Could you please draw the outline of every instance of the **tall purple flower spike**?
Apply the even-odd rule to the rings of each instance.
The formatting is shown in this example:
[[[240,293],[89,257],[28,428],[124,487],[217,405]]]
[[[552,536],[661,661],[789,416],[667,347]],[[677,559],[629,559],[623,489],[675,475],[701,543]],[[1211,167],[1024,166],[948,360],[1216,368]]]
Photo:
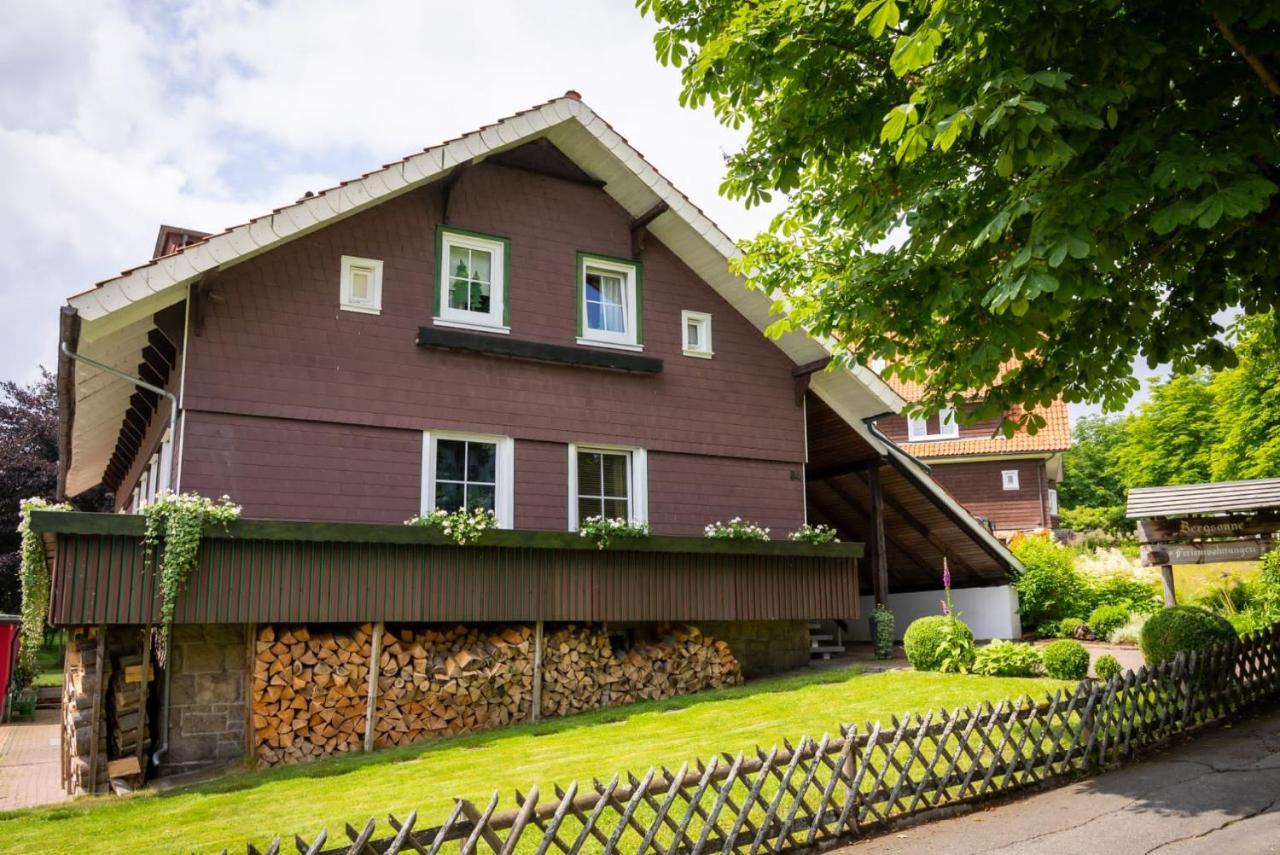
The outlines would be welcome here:
[[[949,591],[951,586],[951,576],[947,560],[944,556],[943,561],[943,581],[944,589]]]

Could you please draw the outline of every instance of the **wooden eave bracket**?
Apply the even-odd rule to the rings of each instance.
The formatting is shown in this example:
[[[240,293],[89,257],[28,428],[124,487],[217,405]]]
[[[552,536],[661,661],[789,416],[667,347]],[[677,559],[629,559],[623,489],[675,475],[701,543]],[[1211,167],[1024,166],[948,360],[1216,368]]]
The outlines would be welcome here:
[[[831,363],[833,357],[827,357],[798,365],[791,370],[795,386],[794,392],[796,406],[802,406],[805,395],[809,388],[811,376],[818,371],[825,370]]]
[[[669,210],[669,204],[665,201],[660,201],[630,222],[631,247],[632,258],[638,258],[645,247],[645,239],[647,235],[647,226]]]

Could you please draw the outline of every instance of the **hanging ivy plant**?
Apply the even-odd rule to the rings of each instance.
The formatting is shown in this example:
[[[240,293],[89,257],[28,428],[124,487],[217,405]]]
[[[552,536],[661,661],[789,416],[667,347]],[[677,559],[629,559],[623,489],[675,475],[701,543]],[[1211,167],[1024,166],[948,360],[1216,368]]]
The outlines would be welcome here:
[[[20,576],[22,600],[21,648],[18,666],[24,685],[33,679],[38,670],[36,656],[44,641],[45,620],[48,612],[51,580],[41,535],[30,528],[30,513],[34,510],[67,511],[72,509],[70,505],[63,503],[52,503],[40,498],[30,498],[20,502],[20,520],[18,528],[21,537],[20,558]]]
[[[225,496],[216,501],[196,494],[175,494],[164,491],[145,507],[144,564],[149,567],[158,567],[162,599],[161,618],[166,634],[175,614],[177,598],[194,568],[204,527],[210,524],[226,524],[240,517],[241,508]]]

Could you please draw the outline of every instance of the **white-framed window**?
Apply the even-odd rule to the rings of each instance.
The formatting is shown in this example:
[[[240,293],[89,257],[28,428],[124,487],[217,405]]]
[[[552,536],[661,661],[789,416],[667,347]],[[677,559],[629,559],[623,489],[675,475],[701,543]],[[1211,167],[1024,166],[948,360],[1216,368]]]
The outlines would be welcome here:
[[[150,495],[148,487],[149,470],[144,470],[141,474],[137,486],[137,510],[145,509],[150,501]]]
[[[682,344],[683,354],[690,357],[709,358],[713,357],[711,314],[687,310],[682,310]]]
[[[438,261],[435,318],[435,324],[503,333],[509,333],[507,271],[510,241],[504,238],[440,226],[437,230]]]
[[[513,528],[514,510],[514,443],[509,437],[429,431],[424,433],[421,513],[425,514],[438,509],[454,511],[464,507],[470,511],[479,508],[494,511],[498,528]]]
[[[914,442],[947,439],[954,439],[959,437],[959,427],[953,407],[943,408],[938,414],[926,418],[908,418],[908,440]]]
[[[341,259],[340,278],[340,309],[347,311],[374,314],[380,314],[381,307],[383,261],[343,255]]]
[[[1048,509],[1051,516],[1057,516],[1059,513],[1057,489],[1053,488],[1049,488],[1047,491]]]
[[[1016,491],[1020,489],[1019,474],[1018,470],[1003,470],[1001,474],[1002,476],[1002,486],[1004,491]]]
[[[569,493],[568,512],[569,530],[576,531],[582,521],[590,517],[622,518],[634,523],[647,522],[647,454],[644,449],[570,443],[568,447]]]
[[[642,350],[641,281],[639,265],[634,262],[578,253],[578,343],[632,350]]]

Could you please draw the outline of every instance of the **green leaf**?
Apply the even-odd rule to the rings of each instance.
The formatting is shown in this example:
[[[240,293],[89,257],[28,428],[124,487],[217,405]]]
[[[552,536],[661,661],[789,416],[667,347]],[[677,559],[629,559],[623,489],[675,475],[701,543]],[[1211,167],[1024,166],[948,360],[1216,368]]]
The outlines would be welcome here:
[[[1001,177],[1008,177],[1012,174],[1013,168],[1013,159],[1011,149],[1007,146],[1001,153],[997,161],[996,166],[997,174]]]
[[[959,111],[938,122],[935,128],[934,146],[944,152],[949,151],[965,127],[970,121],[969,115],[964,111]]]
[[[855,19],[855,25],[870,17],[869,32],[873,38],[879,38],[888,27],[894,27],[900,22],[900,13],[895,0],[873,0],[862,7]]]
[[[902,135],[909,121],[915,123],[917,115],[915,105],[908,103],[896,105],[884,118],[884,124],[881,131],[880,138],[881,142],[893,142],[898,140]]]
[[[1118,110],[1113,106],[1108,106],[1106,113],[1106,121],[1108,126],[1113,129],[1115,128],[1118,122]]]

